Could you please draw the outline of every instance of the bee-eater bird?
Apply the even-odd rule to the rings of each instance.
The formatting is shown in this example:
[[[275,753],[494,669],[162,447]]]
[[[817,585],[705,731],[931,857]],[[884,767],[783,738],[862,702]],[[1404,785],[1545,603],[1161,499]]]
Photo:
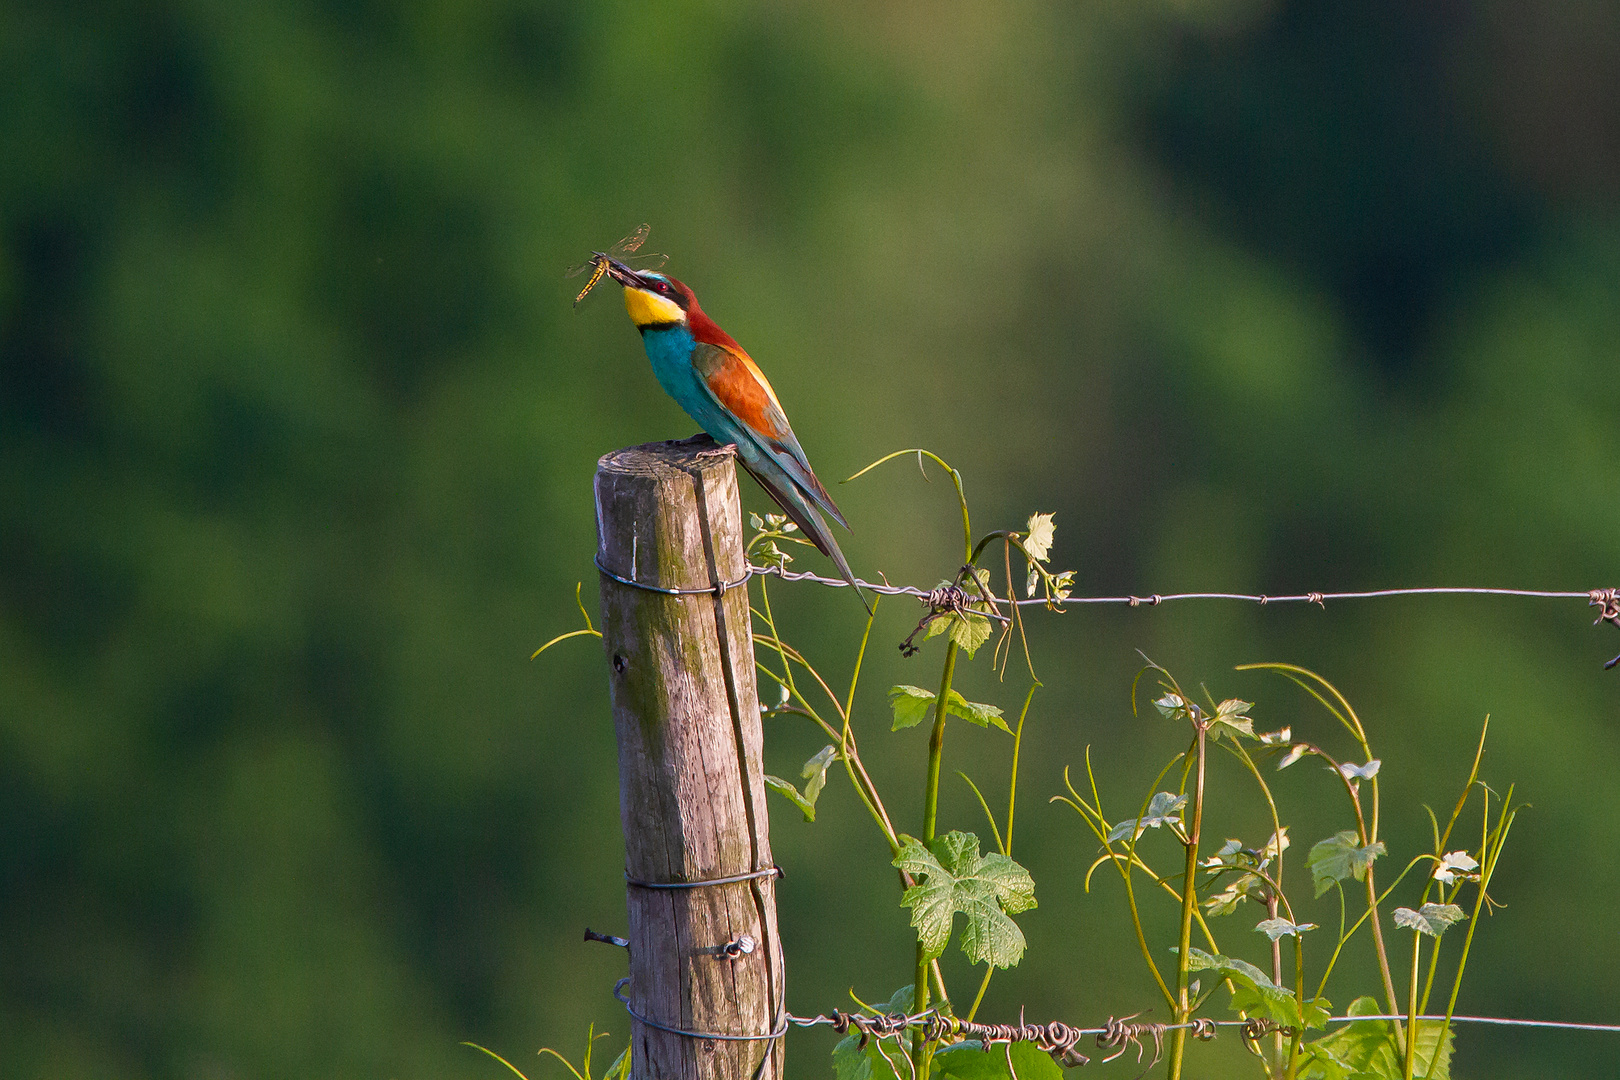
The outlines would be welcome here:
[[[743,348],[702,311],[692,290],[682,282],[656,271],[638,271],[606,255],[608,272],[624,289],[627,311],[639,330],[657,380],[676,402],[718,442],[735,444],[739,461],[824,555],[828,556],[865,604],[848,564],[818,508],[847,529],[849,525],[811,468],[770,383]]]

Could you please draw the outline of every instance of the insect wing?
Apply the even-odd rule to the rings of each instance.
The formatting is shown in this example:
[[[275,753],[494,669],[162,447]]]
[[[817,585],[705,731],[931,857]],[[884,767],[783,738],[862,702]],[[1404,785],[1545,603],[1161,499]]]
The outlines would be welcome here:
[[[650,225],[644,223],[630,235],[623,238],[605,252],[596,252],[586,261],[565,270],[565,276],[570,278],[579,276],[589,270],[593,272],[584,287],[577,295],[574,302],[575,307],[593,290],[607,272],[610,262],[617,260],[638,270],[657,270],[668,262],[668,255],[656,253],[636,254],[650,235]]]
[[[600,253],[595,253],[591,258],[581,263],[568,267],[564,277],[573,278],[597,267],[602,257]]]
[[[650,225],[644,223],[632,234],[622,239],[609,250],[610,255],[634,269],[641,270],[657,270],[667,263],[668,255],[650,252],[639,253],[650,234]]]
[[[610,254],[617,256],[633,254],[639,250],[650,234],[650,224],[644,223],[631,234],[625,237],[609,249]]]

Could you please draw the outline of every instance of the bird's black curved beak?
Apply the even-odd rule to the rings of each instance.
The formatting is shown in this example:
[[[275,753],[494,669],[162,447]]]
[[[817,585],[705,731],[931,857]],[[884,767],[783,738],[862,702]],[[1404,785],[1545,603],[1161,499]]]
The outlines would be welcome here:
[[[607,273],[617,282],[626,287],[635,288],[648,288],[645,277],[625,264],[616,259],[604,254],[600,256],[607,260]]]

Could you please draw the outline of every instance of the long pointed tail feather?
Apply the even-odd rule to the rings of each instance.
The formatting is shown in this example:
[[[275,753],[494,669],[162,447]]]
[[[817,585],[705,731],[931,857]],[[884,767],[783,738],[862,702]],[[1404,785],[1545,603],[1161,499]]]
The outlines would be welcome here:
[[[816,509],[791,481],[780,485],[774,478],[763,475],[743,461],[744,467],[816,547],[833,562],[840,575],[850,586],[870,615],[873,611],[861,590],[846,559],[826,523]]]

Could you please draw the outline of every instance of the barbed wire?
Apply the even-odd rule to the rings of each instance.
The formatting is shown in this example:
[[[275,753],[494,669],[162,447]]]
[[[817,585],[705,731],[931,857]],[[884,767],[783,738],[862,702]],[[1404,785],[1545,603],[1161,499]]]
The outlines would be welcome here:
[[[838,1033],[859,1032],[861,1050],[874,1037],[880,1040],[918,1029],[928,1040],[978,1039],[987,1051],[992,1045],[1030,1042],[1068,1068],[1086,1064],[1090,1059],[1076,1048],[1082,1039],[1094,1037],[1097,1047],[1114,1051],[1101,1061],[1110,1062],[1135,1045],[1139,1064],[1145,1051],[1144,1040],[1151,1040],[1155,1049],[1149,1068],[1161,1058],[1165,1034],[1184,1029],[1203,1041],[1213,1040],[1220,1029],[1239,1029],[1240,1037],[1250,1046],[1270,1033],[1294,1037],[1299,1030],[1266,1018],[1223,1020],[1202,1017],[1181,1023],[1159,1023],[1136,1020],[1137,1015],[1109,1019],[1099,1027],[1079,1027],[1056,1021],[1044,1024],[980,1024],[931,1011],[909,1015],[836,1012],[809,1017],[786,1014],[787,1024],[803,1028],[826,1026]],[[1547,1029],[1620,1033],[1620,1024],[1608,1024],[1457,1015],[1422,1014],[1416,1019],[1428,1023],[1459,1023]],[[1322,1026],[1368,1022],[1409,1021],[1405,1014],[1339,1015],[1327,1019]]]
[[[975,614],[1005,623],[1009,620],[997,610],[999,605],[1060,607],[1070,605],[1099,605],[1156,606],[1176,600],[1228,600],[1250,602],[1264,606],[1281,603],[1314,603],[1325,610],[1327,601],[1451,595],[1472,595],[1551,599],[1583,599],[1601,610],[1593,625],[1605,622],[1620,628],[1620,589],[1543,590],[1485,587],[1421,587],[1274,595],[1222,592],[1189,592],[1166,594],[1104,596],[998,597],[978,579],[971,584],[983,594],[964,588],[969,568],[964,568],[957,581],[929,590],[910,585],[876,584],[855,578],[855,585],[880,595],[905,595],[915,597],[930,610],[900,649],[908,655],[915,651],[913,639],[926,628],[932,617],[950,612]],[[792,582],[805,581],[836,588],[850,587],[850,582],[805,571],[788,571],[785,566],[748,564],[749,576],[768,575]],[[1619,654],[1604,664],[1606,670],[1620,665]]]
[[[1151,1039],[1155,1048],[1150,1068],[1160,1059],[1165,1034],[1186,1029],[1202,1041],[1213,1040],[1221,1029],[1239,1029],[1242,1040],[1250,1044],[1270,1034],[1281,1034],[1290,1038],[1300,1033],[1297,1028],[1263,1017],[1223,1020],[1200,1016],[1178,1024],[1137,1020],[1141,1013],[1109,1018],[1101,1026],[1083,1027],[1062,1022],[1027,1023],[1021,1010],[1018,1024],[986,1024],[951,1016],[936,1008],[913,1014],[833,1011],[808,1017],[783,1012],[774,1032],[760,1035],[739,1035],[694,1031],[653,1021],[638,1013],[623,989],[630,980],[628,976],[615,983],[613,995],[642,1023],[679,1035],[706,1040],[775,1041],[790,1027],[808,1028],[826,1025],[838,1034],[858,1033],[862,1050],[873,1037],[881,1040],[917,1029],[929,1041],[976,1039],[985,1047],[1029,1041],[1069,1068],[1085,1064],[1090,1060],[1076,1048],[1083,1038],[1094,1037],[1097,1047],[1116,1051],[1102,1061],[1112,1061],[1134,1045],[1140,1062],[1145,1050],[1144,1039]],[[1464,1015],[1422,1014],[1415,1019],[1428,1023],[1489,1025],[1531,1029],[1620,1033],[1620,1024]],[[1407,1015],[1382,1013],[1334,1015],[1311,1027],[1371,1022],[1410,1021]],[[628,948],[627,940],[585,929],[585,938]]]
[[[1167,594],[1100,596],[1071,596],[1051,601],[1040,597],[1011,600],[1017,606],[1101,604],[1122,604],[1130,606],[1153,606],[1179,600],[1227,600],[1246,601],[1266,605],[1275,603],[1306,602],[1325,606],[1325,601],[1428,595],[1488,595],[1554,599],[1585,599],[1592,606],[1603,606],[1605,610],[1598,621],[1620,620],[1620,589],[1562,590],[1539,590],[1484,587],[1417,587],[1359,591],[1317,592],[1278,595],[1220,592],[1188,592]],[[806,581],[837,588],[850,587],[848,582],[807,571],[790,571],[781,567],[750,564],[751,574],[775,576],[785,581]],[[883,595],[909,595],[926,602],[939,591],[907,585],[879,584],[856,579],[858,587]],[[1008,598],[994,597],[994,603],[1005,604]]]
[[[870,1035],[885,1036],[920,1027],[931,1038],[964,1035],[976,1037],[987,1031],[1001,1033],[994,1041],[1005,1041],[1005,1033],[1049,1027],[1055,1024],[986,1025],[948,1017],[934,1010],[912,1015],[845,1013],[836,1010],[832,1013],[805,1018],[788,1013],[787,1022],[796,1027],[830,1026],[841,1033],[853,1028]],[[1612,1024],[1478,1016],[1457,1014],[1449,1017],[1450,1022],[1531,1028],[1620,1033],[1620,1023]],[[1200,1018],[1180,1024],[1154,1024],[1139,1021],[1141,1028],[1155,1027],[1163,1030],[1242,1027],[1255,1024],[1257,1018],[1225,1020]],[[1407,1014],[1346,1015],[1329,1017],[1324,1023],[1332,1025],[1368,1021],[1375,1022],[1408,1021]],[[1081,1036],[1112,1034],[1141,1014],[1120,1019],[1110,1018],[1104,1026],[1082,1028],[1061,1025]],[[1449,1019],[1443,1014],[1421,1014],[1416,1018],[1425,1022],[1444,1022]],[[1271,1025],[1265,1033],[1288,1030],[1272,1021],[1258,1020],[1260,1024]]]

